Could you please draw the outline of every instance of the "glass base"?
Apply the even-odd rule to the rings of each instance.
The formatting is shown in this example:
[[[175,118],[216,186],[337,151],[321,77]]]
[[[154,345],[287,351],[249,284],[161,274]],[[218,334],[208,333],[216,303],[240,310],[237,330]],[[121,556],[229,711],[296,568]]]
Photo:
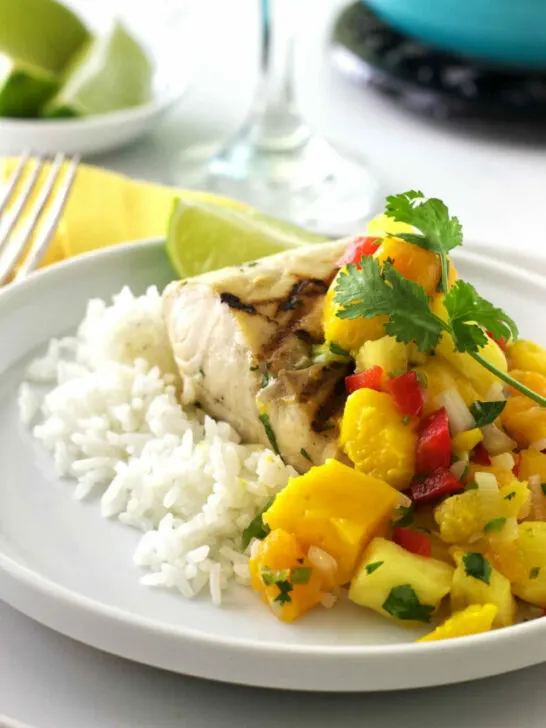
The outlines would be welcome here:
[[[309,133],[300,133],[299,142],[285,147],[266,142],[248,128],[210,161],[204,186],[210,191],[239,199],[266,213],[293,223],[314,232],[335,236],[340,236],[362,232],[366,221],[379,209],[379,188],[373,174],[366,167],[343,158],[326,140]]]

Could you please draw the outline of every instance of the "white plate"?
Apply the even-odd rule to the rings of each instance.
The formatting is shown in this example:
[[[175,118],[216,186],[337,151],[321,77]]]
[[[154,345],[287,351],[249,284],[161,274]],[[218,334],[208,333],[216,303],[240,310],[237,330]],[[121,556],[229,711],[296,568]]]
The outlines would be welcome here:
[[[464,639],[425,644],[414,644],[418,631],[405,630],[372,613],[345,602],[331,611],[318,609],[292,626],[277,622],[250,591],[239,588],[220,610],[204,599],[188,602],[177,594],[143,588],[131,559],[139,534],[117,522],[100,519],[97,501],[76,502],[70,482],[56,480],[48,456],[19,423],[16,400],[25,364],[50,337],[67,333],[82,318],[89,296],[108,296],[127,284],[139,292],[153,282],[162,287],[172,276],[160,242],[131,244],[87,255],[35,274],[25,282],[0,292],[0,461],[0,597],[20,611],[50,627],[87,644],[136,661],[200,677],[267,687],[327,691],[362,691],[413,688],[461,681],[502,673],[546,660],[546,619]],[[544,321],[546,281],[538,276],[470,252],[456,256],[461,275],[475,282],[484,295],[503,305],[521,323],[522,335],[542,335],[530,321]]]

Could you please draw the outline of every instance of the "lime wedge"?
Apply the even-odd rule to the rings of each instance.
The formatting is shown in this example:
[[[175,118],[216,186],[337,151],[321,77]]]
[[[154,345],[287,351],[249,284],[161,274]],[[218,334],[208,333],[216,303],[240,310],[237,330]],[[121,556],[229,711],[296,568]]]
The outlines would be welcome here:
[[[56,91],[58,87],[58,82],[55,76],[47,71],[31,65],[15,61],[5,54],[0,52],[0,117],[6,117],[25,118],[36,117],[40,108]]]
[[[45,108],[44,115],[50,117],[79,116],[106,113],[143,104],[150,100],[153,70],[152,65],[145,51],[120,22],[116,20],[106,34],[97,36],[84,45],[70,63],[64,77],[64,82],[59,92]]]
[[[0,0],[0,50],[19,61],[44,69],[53,73],[58,73],[62,71],[70,59],[89,37],[89,33],[85,26],[74,13],[54,0]]]
[[[173,266],[180,277],[189,277],[231,265],[237,265],[286,250],[303,244],[324,242],[328,239],[251,210],[243,211],[196,201],[177,200],[170,220],[166,245],[167,252]]]

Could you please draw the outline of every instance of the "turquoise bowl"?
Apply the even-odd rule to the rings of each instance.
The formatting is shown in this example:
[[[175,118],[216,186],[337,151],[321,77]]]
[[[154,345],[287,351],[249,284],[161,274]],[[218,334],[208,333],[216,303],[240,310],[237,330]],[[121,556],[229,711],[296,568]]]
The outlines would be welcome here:
[[[546,68],[546,0],[364,0],[365,4],[390,25],[411,36],[439,49],[509,67]]]

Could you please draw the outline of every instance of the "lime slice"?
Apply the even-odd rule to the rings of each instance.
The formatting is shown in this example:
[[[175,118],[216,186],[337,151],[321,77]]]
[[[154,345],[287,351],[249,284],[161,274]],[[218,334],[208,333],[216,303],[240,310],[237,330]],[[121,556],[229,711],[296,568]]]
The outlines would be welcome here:
[[[152,65],[145,51],[120,22],[116,20],[107,33],[93,38],[79,51],[71,62],[64,76],[64,82],[59,92],[45,108],[44,115],[50,117],[79,116],[106,113],[143,104],[150,100],[153,70]]]
[[[59,85],[55,76],[47,71],[31,65],[15,61],[6,55],[0,52],[0,117],[6,117],[25,118],[36,117],[40,108],[56,91]]]
[[[70,59],[89,37],[89,33],[85,26],[73,12],[53,0],[0,0],[0,51],[22,62],[56,73],[61,72]]]
[[[310,233],[304,230],[253,211],[242,211],[195,201],[177,200],[170,220],[166,248],[173,267],[182,279],[231,265],[237,265],[286,250],[304,244],[325,242],[327,238]]]

